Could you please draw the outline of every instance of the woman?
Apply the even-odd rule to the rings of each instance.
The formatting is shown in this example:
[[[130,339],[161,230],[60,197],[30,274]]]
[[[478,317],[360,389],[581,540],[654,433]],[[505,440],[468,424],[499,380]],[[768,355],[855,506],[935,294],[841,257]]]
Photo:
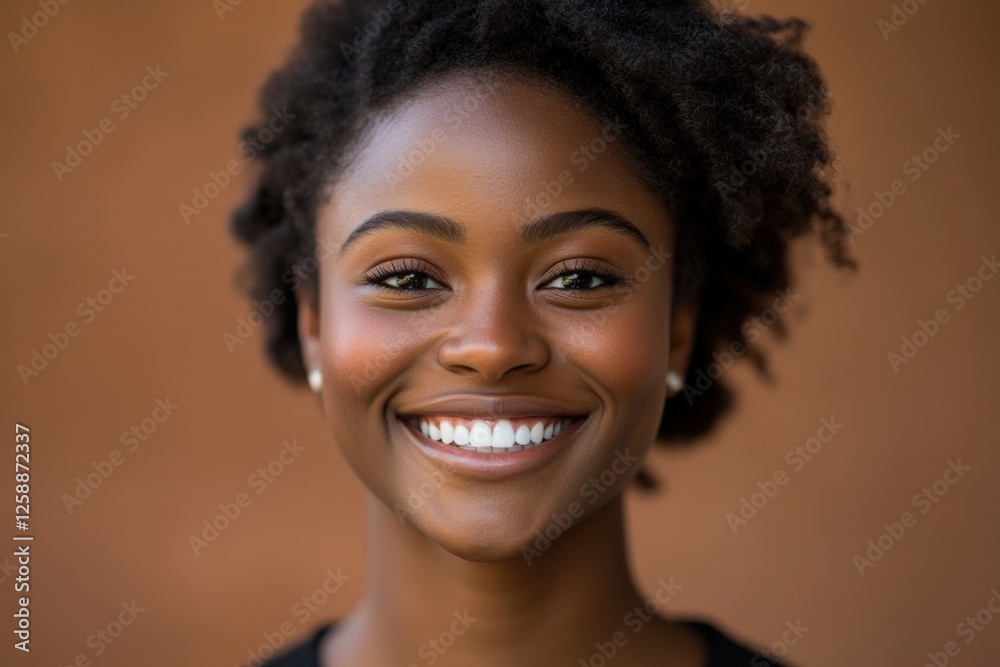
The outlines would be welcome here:
[[[318,391],[332,437],[368,491],[370,559],[366,592],[355,611],[271,662],[271,666],[490,665],[640,665],[709,666],[774,664],[704,620],[667,618],[660,611],[678,587],[666,577],[653,596],[640,594],[629,573],[621,493],[631,483],[656,484],[639,469],[654,440],[690,442],[710,430],[732,401],[721,381],[689,383],[721,351],[762,361],[746,323],[789,287],[788,243],[815,230],[835,265],[848,267],[843,219],[831,208],[827,172],[832,160],[819,119],[828,111],[827,95],[814,63],[798,49],[804,23],[721,14],[697,0],[626,2],[530,1],[316,2],[303,17],[301,44],[262,90],[262,120],[245,135],[274,137],[259,148],[263,167],[253,194],[234,216],[233,231],[252,249],[253,295],[277,305],[269,324],[269,355],[281,370]],[[260,135],[278,113],[288,127]]]

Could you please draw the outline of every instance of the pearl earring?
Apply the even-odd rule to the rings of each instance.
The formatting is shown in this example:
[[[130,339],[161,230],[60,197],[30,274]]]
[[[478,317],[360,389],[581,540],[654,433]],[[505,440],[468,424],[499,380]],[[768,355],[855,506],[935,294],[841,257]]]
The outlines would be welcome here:
[[[308,371],[308,383],[313,392],[319,393],[321,391],[323,383],[321,369],[315,368]]]
[[[666,383],[669,389],[674,392],[677,392],[681,390],[683,386],[683,378],[676,372],[672,370],[668,372],[666,379]]]

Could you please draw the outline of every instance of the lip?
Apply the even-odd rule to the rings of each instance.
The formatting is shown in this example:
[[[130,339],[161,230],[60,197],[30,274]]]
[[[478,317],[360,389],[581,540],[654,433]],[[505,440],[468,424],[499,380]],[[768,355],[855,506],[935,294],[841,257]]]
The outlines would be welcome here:
[[[558,404],[532,397],[476,395],[465,397],[452,396],[398,413],[395,419],[418,450],[446,472],[481,481],[497,481],[511,479],[541,469],[570,446],[579,429],[589,418],[589,413],[570,410]],[[483,453],[471,451],[433,440],[425,436],[410,423],[412,416],[425,415],[454,414],[486,420],[510,419],[542,415],[568,417],[574,421],[550,439],[527,449],[501,453]]]
[[[567,408],[564,404],[539,397],[510,394],[472,394],[460,395],[450,394],[418,405],[410,406],[397,411],[397,415],[402,418],[437,415],[446,416],[456,415],[488,421],[503,419],[531,418],[541,416],[577,419],[587,416],[590,411]]]

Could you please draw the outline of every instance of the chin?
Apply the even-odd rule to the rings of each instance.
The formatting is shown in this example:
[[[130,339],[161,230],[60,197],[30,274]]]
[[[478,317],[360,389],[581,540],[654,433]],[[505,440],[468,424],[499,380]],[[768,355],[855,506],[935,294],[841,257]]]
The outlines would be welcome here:
[[[500,544],[495,541],[481,540],[477,541],[467,541],[447,542],[437,541],[438,545],[453,555],[467,561],[479,563],[493,563],[524,562],[524,556],[520,544]]]
[[[522,513],[508,509],[499,511],[463,513],[457,516],[452,510],[437,514],[426,513],[412,517],[412,524],[428,538],[451,554],[468,561],[490,563],[518,561],[530,565],[539,548],[548,550],[554,541],[574,524],[569,518],[560,526],[536,507],[534,511]],[[545,537],[547,533],[556,539],[552,540]]]

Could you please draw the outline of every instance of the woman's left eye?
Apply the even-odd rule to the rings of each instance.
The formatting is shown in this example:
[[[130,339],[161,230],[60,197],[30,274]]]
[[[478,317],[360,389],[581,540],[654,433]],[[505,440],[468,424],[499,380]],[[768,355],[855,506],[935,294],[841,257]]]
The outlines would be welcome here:
[[[604,286],[609,283],[609,279],[596,273],[581,271],[572,271],[561,275],[544,286],[544,287],[549,288],[573,290],[583,290],[594,289]]]

